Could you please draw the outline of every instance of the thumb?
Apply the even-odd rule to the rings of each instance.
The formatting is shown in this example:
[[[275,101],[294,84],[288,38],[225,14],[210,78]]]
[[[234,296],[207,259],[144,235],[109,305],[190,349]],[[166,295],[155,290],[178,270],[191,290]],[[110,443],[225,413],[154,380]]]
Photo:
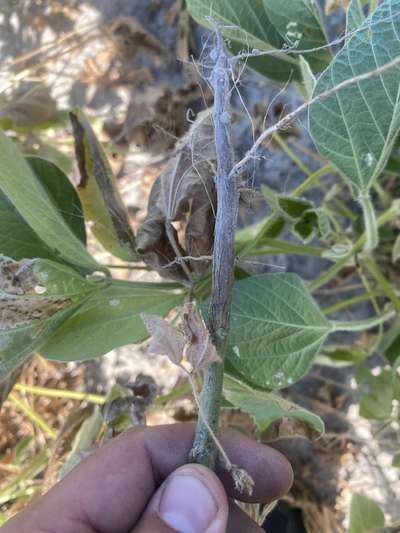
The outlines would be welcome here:
[[[133,529],[131,533],[225,533],[228,519],[228,500],[222,484],[214,473],[205,467],[195,464],[189,464],[179,468],[172,473],[159,488],[150,501],[137,525]]]

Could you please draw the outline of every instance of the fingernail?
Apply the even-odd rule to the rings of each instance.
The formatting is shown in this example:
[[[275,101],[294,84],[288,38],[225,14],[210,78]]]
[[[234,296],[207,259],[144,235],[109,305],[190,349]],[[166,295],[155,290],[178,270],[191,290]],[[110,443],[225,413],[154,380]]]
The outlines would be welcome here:
[[[171,478],[167,483],[162,495],[159,510],[160,515],[166,524],[175,529],[180,533],[203,533],[211,524],[218,511],[217,505],[213,495],[204,483],[190,471],[186,474],[181,470],[180,473]]]

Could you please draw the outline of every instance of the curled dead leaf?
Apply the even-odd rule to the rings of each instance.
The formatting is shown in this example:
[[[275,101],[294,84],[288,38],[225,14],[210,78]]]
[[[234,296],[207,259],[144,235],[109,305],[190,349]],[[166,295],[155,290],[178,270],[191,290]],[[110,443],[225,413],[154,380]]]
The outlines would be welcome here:
[[[141,317],[147,329],[152,336],[148,349],[150,353],[162,355],[166,355],[174,364],[181,365],[183,358],[190,364],[192,373],[202,370],[214,362],[220,362],[221,360],[214,346],[211,341],[209,332],[195,304],[191,302],[186,304],[182,317],[181,324],[177,327],[173,326],[159,316],[142,314]]]
[[[185,340],[183,335],[177,329],[170,325],[167,321],[156,315],[149,315],[141,314],[141,317],[146,327],[151,334],[151,340],[147,350],[151,353],[159,355],[165,355],[175,364],[179,365],[183,357],[183,353],[185,344]]]
[[[311,440],[315,440],[321,436],[321,433],[319,432],[303,420],[287,417],[283,417],[275,421],[264,431],[262,432],[262,436],[265,441],[272,441],[287,438],[302,437]]]
[[[194,371],[200,370],[205,368],[214,362],[222,362],[211,340],[210,334],[202,317],[194,302],[186,303],[185,309],[182,316],[182,320],[180,328],[184,335],[186,340],[185,350],[184,353],[186,358],[191,365]]]
[[[212,117],[209,111],[201,112],[188,132],[176,146],[175,155],[153,185],[148,205],[148,212],[145,220],[137,232],[137,250],[149,266],[156,269],[162,276],[187,281],[190,274],[202,273],[207,269],[208,263],[203,261],[189,260],[183,268],[175,263],[177,258],[190,256],[194,258],[211,254],[213,245],[216,196],[214,181],[215,169],[215,150]],[[180,223],[182,230],[179,235],[171,223]]]

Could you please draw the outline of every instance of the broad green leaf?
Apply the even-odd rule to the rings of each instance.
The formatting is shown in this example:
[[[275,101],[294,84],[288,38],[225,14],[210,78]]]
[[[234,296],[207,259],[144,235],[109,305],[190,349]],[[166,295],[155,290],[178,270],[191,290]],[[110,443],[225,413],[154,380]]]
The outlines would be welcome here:
[[[328,40],[324,29],[318,5],[315,0],[263,0],[264,8],[272,24],[282,37],[286,45],[290,47],[294,46],[296,50],[309,50],[327,45]],[[331,56],[328,46],[327,48],[313,52],[305,52],[307,60],[313,70],[316,71],[322,70],[329,63]]]
[[[374,76],[336,91],[335,93],[312,104],[309,111],[310,132],[320,153],[333,162],[359,196],[365,195],[384,168],[389,157],[392,147],[400,128],[400,110],[399,99],[400,69],[396,66],[380,75]],[[357,75],[373,71],[400,55],[400,0],[385,0],[374,13],[365,20],[359,30],[351,36],[318,80],[313,96],[315,97],[334,87],[338,84]]]
[[[25,221],[4,194],[0,190],[0,253],[18,260],[25,258],[38,258],[57,259],[57,252],[48,247]],[[27,161],[38,179],[43,186],[62,217],[77,237],[85,244],[86,240],[86,233],[80,201],[78,196],[68,178],[57,166],[50,162],[36,157],[28,157]]]
[[[383,512],[379,506],[372,500],[360,494],[355,493],[352,497],[350,508],[350,517],[348,533],[364,533],[371,532],[379,528],[383,528],[385,524],[385,520]]]
[[[40,157],[32,156],[26,158],[37,178],[44,187],[51,198],[62,217],[79,240],[86,245],[86,232],[85,225],[81,203],[78,194],[66,175],[56,164]]]
[[[25,258],[40,258],[55,259],[56,255],[52,251],[38,236],[24,220],[6,196],[0,190],[0,252],[2,255],[11,256],[18,260]]]
[[[363,393],[359,404],[359,412],[362,417],[369,419],[384,420],[390,418],[393,408],[393,401],[398,394],[399,388],[399,383],[398,378],[394,369],[382,369],[378,375],[372,374],[371,370],[366,367],[360,367],[355,376],[358,384]]]
[[[268,440],[277,438],[288,437],[303,436],[312,439],[320,437],[324,431],[324,423],[320,417],[301,407],[283,398],[276,394],[265,392],[253,389],[242,382],[232,377],[225,375],[224,380],[223,392],[224,396],[233,406],[250,415],[257,426],[263,438]]]
[[[299,56],[289,54],[283,49],[293,45],[294,41],[299,41],[296,50],[325,45],[326,39],[316,7],[312,0],[253,0],[247,3],[240,0],[186,0],[189,10],[193,17],[201,24],[211,28],[211,23],[206,18],[211,16],[223,25],[228,26],[236,25],[237,29],[226,29],[223,34],[228,40],[228,45],[233,53],[250,50],[269,51],[273,54],[249,59],[247,64],[267,77],[280,81],[287,81],[288,79],[301,80],[301,76],[299,64]],[[308,57],[313,67],[322,68],[328,63],[329,52],[323,50]]]
[[[72,172],[74,167],[74,159],[68,156],[53,145],[45,142],[41,139],[37,139],[37,143],[35,145],[35,149],[30,148],[26,153],[27,156],[36,156],[51,162],[53,163],[65,173],[69,176]],[[24,153],[24,147],[20,146],[22,153]],[[69,123],[69,118],[67,122]]]
[[[156,284],[127,282],[113,280],[110,285],[97,292],[67,321],[57,331],[41,350],[42,355],[50,359],[63,360],[84,360],[98,357],[116,348],[127,344],[141,342],[149,335],[140,317],[141,313],[163,315],[182,301],[183,296]]]
[[[0,131],[0,190],[8,199],[26,222],[46,245],[69,263],[92,270],[99,269],[98,264],[86,249],[84,245],[74,234],[58,211],[56,206],[43,185],[37,178],[25,159],[18,151],[13,142]]]
[[[362,24],[365,18],[362,4],[361,0],[351,0],[348,7],[346,15],[346,34],[350,34],[358,29]]]
[[[190,13],[198,23],[211,29],[213,28],[207,17],[211,16],[222,25],[236,26],[237,29],[224,30],[224,36],[228,39],[230,49],[234,53],[255,49],[266,51],[278,51],[282,49],[284,41],[269,19],[263,6],[263,0],[254,0],[250,2],[244,2],[240,0],[187,0],[187,5]],[[287,81],[291,75],[296,79],[300,77],[296,59],[284,53],[276,54],[251,59],[248,64],[268,77],[282,81]]]
[[[75,142],[75,150],[81,177],[78,187],[78,191],[84,210],[86,220],[92,223],[91,230],[102,245],[114,255],[127,261],[133,261],[137,260],[135,248],[135,237],[129,223],[128,215],[117,187],[117,183],[104,151],[88,121],[82,112],[78,111],[70,113]]]
[[[87,280],[68,267],[51,261],[41,259],[25,260],[17,262],[5,257],[1,257],[0,266],[0,302],[1,306],[0,327],[0,379],[4,378],[13,370],[25,361],[33,352],[38,350],[61,323],[69,317],[98,286],[95,282]]]
[[[228,351],[227,356],[233,367],[249,381],[264,389],[278,389],[288,386],[302,377],[309,369],[332,327],[320,310],[302,281],[296,274],[286,273],[255,275],[234,283],[230,332],[228,336]]]

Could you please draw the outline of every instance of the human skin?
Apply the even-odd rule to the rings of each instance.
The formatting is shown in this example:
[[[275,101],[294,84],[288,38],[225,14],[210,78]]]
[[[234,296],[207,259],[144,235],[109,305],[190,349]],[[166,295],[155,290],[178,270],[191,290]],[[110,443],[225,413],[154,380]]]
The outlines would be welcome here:
[[[1,533],[174,533],[255,533],[263,531],[235,505],[232,500],[266,503],[275,500],[287,492],[292,484],[293,474],[289,463],[280,453],[233,430],[222,431],[221,442],[231,461],[247,471],[255,482],[253,494],[248,497],[235,491],[230,474],[220,467],[215,474],[201,465],[185,464],[193,441],[195,427],[191,424],[177,424],[164,426],[137,428],[124,433],[80,463],[60,482],[47,493],[9,521],[1,529]]]

